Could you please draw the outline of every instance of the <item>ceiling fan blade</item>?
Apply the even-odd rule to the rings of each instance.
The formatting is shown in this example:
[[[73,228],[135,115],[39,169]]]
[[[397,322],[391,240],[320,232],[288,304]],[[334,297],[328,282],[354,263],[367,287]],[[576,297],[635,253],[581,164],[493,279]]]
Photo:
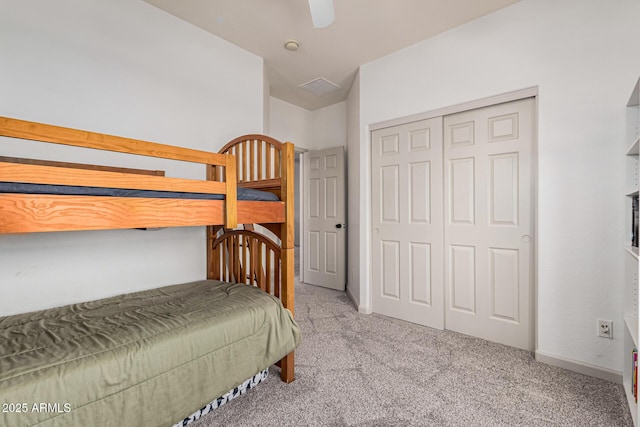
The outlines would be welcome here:
[[[333,4],[333,0],[309,0],[309,5],[313,24],[315,28],[323,28],[327,27],[333,23],[335,19],[334,9]]]

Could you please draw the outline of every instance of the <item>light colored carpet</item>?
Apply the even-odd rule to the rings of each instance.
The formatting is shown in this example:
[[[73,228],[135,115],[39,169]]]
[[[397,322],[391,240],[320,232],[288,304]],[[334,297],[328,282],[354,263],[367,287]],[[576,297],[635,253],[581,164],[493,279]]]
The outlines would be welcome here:
[[[355,310],[345,293],[296,283],[296,318],[302,330],[302,343],[296,353],[296,380],[288,385],[280,381],[278,368],[272,368],[266,382],[194,423],[192,427],[225,426],[610,426],[633,426],[622,386],[536,362],[530,353],[448,331],[439,331],[377,315],[362,315]]]

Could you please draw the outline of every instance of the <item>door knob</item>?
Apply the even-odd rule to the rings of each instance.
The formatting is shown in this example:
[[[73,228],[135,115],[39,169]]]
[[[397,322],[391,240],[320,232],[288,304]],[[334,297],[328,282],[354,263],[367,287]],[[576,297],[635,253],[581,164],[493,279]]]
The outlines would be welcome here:
[[[531,236],[529,235],[523,235],[522,237],[522,241],[526,243],[529,243],[531,240]]]
[[[338,229],[340,229],[344,226],[341,224],[337,224],[334,226]]]

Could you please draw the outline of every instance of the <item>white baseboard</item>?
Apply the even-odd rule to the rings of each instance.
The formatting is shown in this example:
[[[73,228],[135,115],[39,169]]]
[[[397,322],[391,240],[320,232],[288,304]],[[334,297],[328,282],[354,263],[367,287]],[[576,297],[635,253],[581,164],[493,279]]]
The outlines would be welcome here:
[[[622,384],[622,372],[591,364],[566,358],[558,355],[537,351],[536,350],[535,355],[536,361],[550,365],[566,369],[575,372],[610,381],[615,383]]]
[[[364,314],[372,314],[373,312],[371,308],[370,307],[360,306],[358,308],[358,312]]]

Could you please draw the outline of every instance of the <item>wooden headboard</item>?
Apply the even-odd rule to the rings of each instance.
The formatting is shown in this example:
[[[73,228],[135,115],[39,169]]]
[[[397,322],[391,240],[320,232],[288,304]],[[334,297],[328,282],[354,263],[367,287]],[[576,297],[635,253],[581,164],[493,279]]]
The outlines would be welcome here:
[[[292,143],[283,143],[266,135],[250,134],[233,139],[218,152],[222,154],[233,154],[236,159],[237,179],[239,187],[252,188],[271,192],[283,199],[282,187],[287,169],[285,160],[289,154],[292,159],[294,155]],[[290,148],[292,152],[288,153],[284,152]],[[291,175],[293,179],[293,170]]]

